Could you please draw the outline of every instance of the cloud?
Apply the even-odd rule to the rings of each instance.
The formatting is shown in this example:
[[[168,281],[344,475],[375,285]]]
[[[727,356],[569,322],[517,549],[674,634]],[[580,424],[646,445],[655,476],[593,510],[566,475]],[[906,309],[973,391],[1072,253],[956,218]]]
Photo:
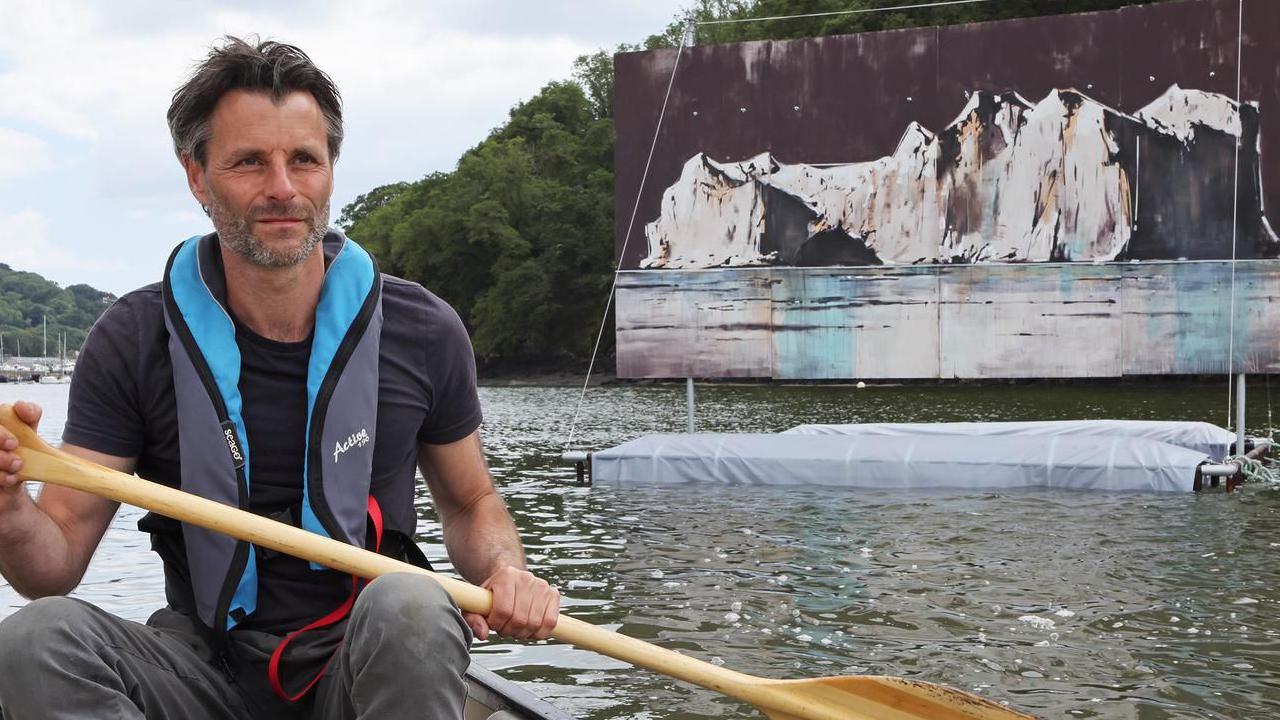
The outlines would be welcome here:
[[[0,0],[0,128],[9,128],[0,141],[0,260],[48,272],[60,282],[87,282],[119,293],[155,279],[172,244],[208,228],[189,193],[173,152],[164,116],[173,93],[219,36],[256,34],[298,44],[335,79],[345,97],[346,141],[335,179],[334,211],[375,186],[451,169],[459,156],[504,122],[510,108],[552,80],[569,78],[575,56],[637,40],[664,27],[684,0],[625,3],[570,0],[550,4],[505,0],[474,0],[462,3],[433,0],[372,0],[356,3],[333,0],[282,0],[276,3],[230,0],[210,4],[117,0],[109,5],[82,0],[37,3],[26,0]]]
[[[28,269],[29,264],[48,251],[49,227],[49,219],[35,210],[24,210],[11,215],[0,215],[0,260],[17,269]]]
[[[26,3],[0,0],[0,14],[9,26],[0,35],[0,117],[61,140],[66,159],[88,165],[97,192],[114,199],[170,194],[178,175],[164,118],[172,93],[219,36],[255,34],[299,44],[333,77],[344,94],[350,139],[378,148],[375,155],[344,154],[343,170],[362,182],[413,179],[431,171],[448,168],[459,154],[504,120],[510,105],[533,94],[550,79],[569,77],[573,58],[596,48],[592,43],[563,34],[504,35],[446,26],[428,4],[392,2],[313,4],[280,8],[246,4],[238,8],[178,12],[168,4],[125,3],[119,10],[83,3]],[[369,187],[352,187],[353,196]]]
[[[86,282],[85,278],[121,271],[126,265],[118,259],[106,260],[75,254],[53,242],[50,219],[38,211],[27,209],[8,215],[0,214],[0,261],[16,270],[31,271],[64,285]]]
[[[46,143],[38,137],[4,127],[0,127],[0,182],[15,179],[45,171],[51,166],[51,157]]]

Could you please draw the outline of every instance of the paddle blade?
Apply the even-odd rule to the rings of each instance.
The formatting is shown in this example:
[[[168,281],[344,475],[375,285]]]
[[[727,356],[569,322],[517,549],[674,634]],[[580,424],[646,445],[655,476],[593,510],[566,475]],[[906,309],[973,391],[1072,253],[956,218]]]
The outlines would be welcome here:
[[[982,697],[944,686],[901,678],[876,676],[846,676],[799,680],[765,681],[765,685],[754,689],[752,701],[772,720],[975,720],[1034,720],[1032,716],[1021,713]]]

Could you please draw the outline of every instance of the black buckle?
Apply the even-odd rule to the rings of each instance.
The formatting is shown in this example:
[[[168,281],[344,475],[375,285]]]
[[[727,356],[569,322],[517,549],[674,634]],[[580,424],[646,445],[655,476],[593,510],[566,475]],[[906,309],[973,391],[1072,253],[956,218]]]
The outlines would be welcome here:
[[[294,527],[301,527],[301,505],[289,505],[283,509],[271,514],[264,515],[269,519]],[[255,545],[256,551],[260,560],[270,560],[282,554],[282,553],[266,547]]]

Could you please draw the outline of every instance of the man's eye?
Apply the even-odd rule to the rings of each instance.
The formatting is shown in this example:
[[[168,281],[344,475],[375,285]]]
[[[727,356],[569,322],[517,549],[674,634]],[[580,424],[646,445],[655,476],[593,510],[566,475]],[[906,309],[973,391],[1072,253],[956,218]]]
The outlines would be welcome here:
[[[251,157],[247,157],[241,159],[238,164],[244,166],[248,166],[260,164],[260,160],[257,158]]]
[[[295,162],[302,164],[313,164],[316,162],[313,156],[307,153],[300,153],[295,156]]]

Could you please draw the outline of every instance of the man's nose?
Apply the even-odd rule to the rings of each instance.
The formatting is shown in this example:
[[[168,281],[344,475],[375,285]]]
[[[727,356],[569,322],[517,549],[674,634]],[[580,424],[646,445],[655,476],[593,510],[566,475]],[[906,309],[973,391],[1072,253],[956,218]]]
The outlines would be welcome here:
[[[283,158],[272,158],[268,164],[267,171],[265,193],[269,199],[277,201],[288,201],[295,196],[296,190],[289,175],[288,160]]]

